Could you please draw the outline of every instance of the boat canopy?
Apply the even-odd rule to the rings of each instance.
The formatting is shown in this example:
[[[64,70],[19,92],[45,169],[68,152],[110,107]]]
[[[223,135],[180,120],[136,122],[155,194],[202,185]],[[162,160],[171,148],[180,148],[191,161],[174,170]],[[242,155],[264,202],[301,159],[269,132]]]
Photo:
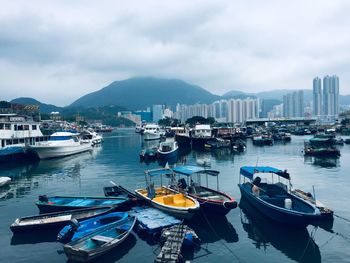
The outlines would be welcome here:
[[[208,174],[213,176],[217,176],[219,175],[219,171],[213,170],[203,169],[202,167],[194,166],[177,166],[171,169],[176,173],[182,174],[183,175],[190,176],[194,174],[205,173],[203,174]]]
[[[152,177],[154,176],[171,175],[172,173],[171,169],[167,168],[160,168],[162,169],[147,170],[144,172],[148,175]]]
[[[289,180],[290,179],[289,172],[288,174],[286,170],[283,171],[279,169],[273,167],[265,166],[244,166],[240,168],[240,174],[250,179],[253,179],[254,174],[257,173],[273,173],[278,175]]]

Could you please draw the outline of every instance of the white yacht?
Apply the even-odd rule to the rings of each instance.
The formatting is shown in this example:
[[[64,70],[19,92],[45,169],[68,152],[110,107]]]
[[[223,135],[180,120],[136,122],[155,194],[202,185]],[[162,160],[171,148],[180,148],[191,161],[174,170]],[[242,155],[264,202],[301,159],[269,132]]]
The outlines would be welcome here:
[[[161,136],[161,131],[159,125],[155,124],[147,124],[144,128],[143,136],[144,140],[159,140]]]
[[[29,146],[29,149],[37,154],[40,159],[44,159],[60,157],[66,156],[83,152],[92,150],[92,146],[91,142],[84,143],[80,138],[79,135],[80,134],[68,132],[62,131],[64,132],[56,132],[52,134],[47,142],[39,143],[33,146]]]
[[[84,143],[88,143],[90,142],[93,146],[99,144],[101,144],[103,141],[103,136],[96,132],[88,129],[89,130],[85,130],[80,134]]]
[[[0,160],[16,157],[24,156],[26,152],[26,145],[33,145],[37,142],[44,141],[48,139],[44,136],[39,128],[40,123],[35,121],[34,121],[32,117],[19,115],[15,114],[0,114]]]

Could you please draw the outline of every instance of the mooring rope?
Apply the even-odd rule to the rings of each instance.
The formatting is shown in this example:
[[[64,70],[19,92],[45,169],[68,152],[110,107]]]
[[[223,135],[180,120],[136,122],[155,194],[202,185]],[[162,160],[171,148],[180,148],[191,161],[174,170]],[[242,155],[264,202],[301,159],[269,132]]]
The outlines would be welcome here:
[[[316,225],[313,230],[312,230],[310,235],[309,238],[309,239],[299,260],[300,261],[302,260],[304,256],[311,241],[312,240],[313,240],[315,235],[318,228]]]
[[[236,258],[238,262],[243,262],[234,252],[233,250],[228,247],[225,243],[225,242],[222,241],[220,237],[217,233],[213,227],[210,223],[208,219],[202,210],[202,214],[208,225],[211,229],[213,233],[217,236],[218,239],[219,237],[219,240],[228,251]]]
[[[350,223],[350,219],[343,217],[337,214],[333,214],[334,216],[347,222]]]

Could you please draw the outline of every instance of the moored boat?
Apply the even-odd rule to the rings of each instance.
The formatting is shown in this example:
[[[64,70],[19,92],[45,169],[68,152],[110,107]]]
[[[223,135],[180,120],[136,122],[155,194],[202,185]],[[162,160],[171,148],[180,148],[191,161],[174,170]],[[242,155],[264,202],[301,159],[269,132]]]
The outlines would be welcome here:
[[[159,140],[161,136],[161,133],[159,125],[155,124],[148,124],[144,126],[143,137],[144,140]]]
[[[123,220],[119,221],[109,224],[102,228],[77,240],[64,245],[64,251],[69,259],[72,260],[82,262],[86,262],[96,258],[106,253],[116,247],[124,241],[128,237],[134,226],[136,221],[136,217],[128,217]]]
[[[160,143],[160,144],[157,150],[158,156],[160,158],[166,159],[168,158],[172,158],[178,155],[178,147],[179,149],[177,142],[173,139],[168,139],[165,141]]]
[[[88,151],[92,150],[91,142],[85,143],[80,139],[79,134],[68,132],[54,132],[50,137],[48,141],[46,142],[37,143],[36,145],[32,145],[28,147],[28,149],[38,155],[39,159],[46,159],[66,156]]]
[[[245,198],[258,210],[271,220],[275,221],[279,223],[299,227],[304,227],[321,218],[321,214],[318,208],[314,205],[293,194],[290,190],[290,175],[286,172],[273,167],[263,166],[245,166],[240,168],[240,182],[238,185],[242,195]],[[255,174],[270,174],[273,176],[278,177],[278,183],[262,183],[260,177]],[[289,186],[279,180],[284,178],[289,181]],[[243,176],[244,182],[241,181]]]
[[[129,216],[127,212],[113,212],[101,215],[88,219],[79,222],[75,220],[72,220],[71,224],[67,225],[61,229],[57,236],[57,240],[64,243],[74,241],[107,225],[111,223],[125,220]]]
[[[146,188],[140,189],[135,190],[136,195],[144,200],[151,205],[155,207],[176,217],[186,219],[191,219],[194,215],[199,209],[199,205],[198,201],[191,197],[176,190],[170,188],[162,184],[162,176],[168,176],[173,173],[170,169],[166,168],[162,169],[157,169],[145,171],[146,183]],[[153,177],[160,177],[161,181],[160,186],[156,187],[154,186]]]
[[[178,187],[185,192],[190,196],[196,199],[199,203],[201,208],[203,208],[207,213],[225,215],[233,209],[237,207],[237,202],[233,197],[226,193],[219,191],[219,186],[218,179],[219,171],[207,169],[203,169],[202,167],[192,166],[177,166],[172,169],[175,174],[179,177],[183,175],[187,177],[187,181],[183,178],[179,178],[178,184],[172,187]],[[217,181],[217,190],[208,187],[208,175],[211,176],[216,177]],[[206,186],[202,186],[199,182],[202,181],[200,177],[195,184],[193,180],[195,176],[202,177],[200,176],[205,176],[207,184]]]
[[[0,187],[6,186],[7,185],[11,182],[11,178],[9,177],[0,177]]]
[[[36,204],[42,213],[47,212],[51,212],[71,210],[84,208],[95,207],[104,207],[123,208],[129,206],[129,199],[125,197],[88,197],[76,196],[78,197],[70,196],[56,196],[50,197],[43,195],[39,196],[39,200]]]
[[[191,137],[192,147],[201,149],[202,148],[203,148],[206,143],[212,138],[212,131],[210,125],[205,124],[201,124],[199,125],[195,125],[195,127],[191,132]]]
[[[9,227],[13,233],[18,232],[30,230],[44,229],[51,228],[62,227],[70,222],[74,219],[78,221],[84,220],[90,218],[103,214],[108,213],[111,209],[108,207],[104,207],[100,208],[92,208],[73,210],[61,212],[56,212],[38,215],[33,216],[29,216],[16,219],[14,223]]]

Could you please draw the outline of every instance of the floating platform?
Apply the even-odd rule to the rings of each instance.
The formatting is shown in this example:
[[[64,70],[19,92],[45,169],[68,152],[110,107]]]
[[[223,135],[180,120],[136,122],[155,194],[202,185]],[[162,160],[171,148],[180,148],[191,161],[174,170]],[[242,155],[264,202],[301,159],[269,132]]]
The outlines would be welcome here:
[[[134,207],[130,212],[130,216],[134,216],[137,218],[138,226],[139,229],[149,234],[154,234],[159,232],[164,228],[179,224],[181,224],[182,221],[159,210],[154,208],[146,207],[148,208],[138,207]]]

